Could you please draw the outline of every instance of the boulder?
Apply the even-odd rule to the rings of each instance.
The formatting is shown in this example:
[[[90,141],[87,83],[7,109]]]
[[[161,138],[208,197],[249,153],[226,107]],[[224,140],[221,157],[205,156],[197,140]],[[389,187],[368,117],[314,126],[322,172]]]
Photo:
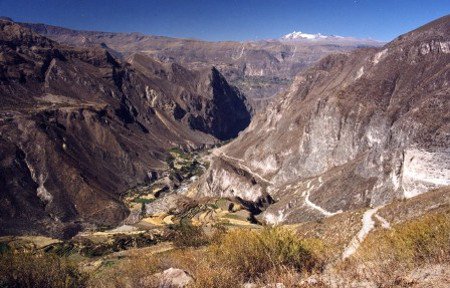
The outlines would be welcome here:
[[[174,268],[169,268],[160,273],[155,274],[155,278],[159,279],[159,287],[164,288],[186,287],[187,285],[193,281],[193,278],[185,271],[180,269]]]

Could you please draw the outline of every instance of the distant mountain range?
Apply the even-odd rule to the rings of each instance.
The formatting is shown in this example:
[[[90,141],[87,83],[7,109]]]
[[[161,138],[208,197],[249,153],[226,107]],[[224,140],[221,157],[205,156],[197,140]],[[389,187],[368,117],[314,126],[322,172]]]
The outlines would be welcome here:
[[[182,39],[159,36],[145,35],[138,33],[118,33],[74,30],[45,24],[20,23],[23,27],[28,27],[37,33],[60,43],[80,47],[99,47],[105,49],[118,58],[124,59],[132,54],[139,53],[146,55],[163,62],[171,63],[175,62],[191,69],[201,69],[215,66],[231,84],[238,87],[248,98],[254,109],[258,109],[265,106],[272,98],[288,86],[295,75],[323,57],[331,53],[351,51],[359,47],[368,47],[379,46],[383,43],[364,39],[330,37],[319,41],[289,41],[282,39],[237,42],[229,41],[213,42],[190,39]]]
[[[298,41],[321,42],[325,42],[337,44],[341,44],[346,42],[349,43],[357,43],[361,45],[363,43],[368,46],[379,46],[383,42],[370,39],[364,39],[352,37],[347,37],[335,35],[324,35],[320,33],[315,34],[311,34],[298,31],[293,32],[285,35],[280,38],[281,41]]]
[[[79,31],[42,24],[17,23],[7,18],[0,18],[0,256],[0,287],[18,287],[17,280],[34,287],[52,287],[45,278],[44,285],[30,284],[37,273],[35,267],[50,267],[59,286],[76,286],[58,267],[70,262],[41,262],[61,255],[90,276],[88,287],[174,287],[192,283],[196,287],[447,287],[449,277],[450,189],[450,14],[405,34],[384,45],[370,40],[294,32],[275,40],[240,42],[211,42],[127,33]],[[184,284],[165,280],[181,278],[191,278]],[[164,279],[156,278],[176,270]]]
[[[287,34],[281,37],[282,40],[316,40],[323,39],[336,38],[341,39],[345,37],[339,36],[328,36],[320,34],[321,33],[316,34],[312,34],[304,33],[300,31],[294,31],[294,32]]]

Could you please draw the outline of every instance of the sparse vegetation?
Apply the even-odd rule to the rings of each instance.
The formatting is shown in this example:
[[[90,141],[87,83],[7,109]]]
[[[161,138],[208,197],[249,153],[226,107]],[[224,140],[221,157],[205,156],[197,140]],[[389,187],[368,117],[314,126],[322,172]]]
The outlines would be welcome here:
[[[171,227],[173,231],[172,237],[174,246],[182,249],[190,247],[195,247],[197,248],[205,245],[209,243],[210,239],[206,235],[201,227],[194,226],[188,223],[183,223],[183,222],[178,225]]]
[[[431,214],[418,219],[412,220],[396,226],[389,230],[380,230],[370,236],[361,248],[360,256],[369,261],[380,258],[390,261],[402,263],[409,266],[415,266],[431,262],[442,262],[450,259],[450,210],[445,213]]]
[[[137,197],[139,198],[135,198],[133,201],[133,202],[145,204],[150,203],[156,200],[153,198],[145,198]]]
[[[293,269],[298,272],[310,272],[314,270],[320,270],[323,264],[316,252],[309,249],[308,245],[293,232],[283,228],[268,228],[261,230],[236,229],[225,234],[209,247],[208,251],[214,256],[215,261],[227,267],[234,267],[239,278],[243,279],[247,281],[260,278],[269,271],[274,270],[278,270]]]
[[[110,267],[102,266],[102,270],[95,276],[91,282],[93,286],[107,287],[111,286],[120,287],[153,287],[157,284],[151,275],[169,268],[174,267],[188,271],[194,278],[191,288],[207,287],[224,288],[238,287],[246,282],[265,284],[272,283],[277,280],[287,284],[296,282],[302,275],[321,270],[323,265],[322,250],[322,245],[319,240],[301,239],[293,231],[282,228],[270,228],[258,230],[240,229],[226,231],[223,226],[216,227],[209,237],[199,227],[180,225],[175,228],[180,234],[174,238],[174,246],[180,248],[157,255],[140,255],[116,265]]]
[[[76,266],[69,261],[65,257],[60,257],[54,254],[37,251],[32,252],[28,251],[14,250],[11,250],[0,253],[0,287],[11,288],[18,287],[22,288],[33,287],[50,287],[54,288],[63,287],[85,287],[87,278],[84,274],[79,272]]]
[[[406,287],[411,283],[407,275],[418,269],[433,269],[433,265],[449,265],[450,261],[450,209],[439,209],[409,221],[393,224],[389,230],[379,227],[369,234],[353,256],[344,261],[340,261],[341,245],[330,240],[336,232],[322,239],[306,237],[318,237],[295,226],[269,228],[254,225],[244,228],[224,222],[213,222],[210,209],[222,210],[220,220],[246,217],[242,210],[230,212],[233,202],[227,199],[210,199],[188,210],[187,214],[177,215],[181,220],[165,227],[160,235],[121,234],[110,236],[108,242],[94,239],[74,246],[67,242],[56,243],[41,250],[33,249],[33,245],[23,246],[34,252],[21,252],[26,256],[15,256],[6,245],[0,245],[0,252],[8,257],[2,257],[0,287],[70,287],[86,285],[92,287],[158,287],[160,281],[154,274],[172,268],[184,269],[194,280],[188,287],[215,287],[220,288],[239,287],[245,283],[253,283],[261,287],[275,283],[282,283],[287,287],[303,287],[299,283],[311,276],[324,285],[331,269],[324,270],[325,265],[332,267],[332,275],[347,286],[371,283],[380,287],[402,285]],[[88,259],[89,279],[77,270],[76,266],[67,261],[67,257]],[[341,222],[328,218],[323,222],[333,228]],[[51,271],[45,279],[40,276],[45,269]],[[190,221],[195,218],[207,219],[212,222]],[[27,282],[15,283],[17,278]],[[85,272],[84,263],[79,266]],[[46,262],[40,266],[40,261]]]
[[[240,274],[236,272],[235,267],[227,266],[217,261],[211,261],[211,259],[204,258],[198,257],[198,260],[195,264],[194,269],[195,281],[192,286],[194,288],[212,287],[221,288],[231,288],[238,287],[244,282]]]
[[[169,149],[168,148],[168,152],[173,155],[174,154],[175,154],[180,157],[185,159],[189,158],[185,152],[181,149],[178,147],[173,147]]]
[[[141,252],[128,254],[125,258],[96,258],[104,256],[96,256],[92,259],[103,259],[95,271],[90,273],[89,279],[65,258],[52,253],[34,252],[21,252],[13,253],[2,248],[0,287],[82,287],[86,285],[93,287],[158,287],[159,281],[154,274],[173,267],[187,271],[194,279],[189,287],[208,287],[225,288],[238,287],[244,283],[253,283],[262,286],[272,283],[282,283],[287,287],[298,287],[299,283],[310,275],[321,275],[326,263],[330,264],[330,247],[326,246],[323,241],[315,238],[302,238],[293,230],[282,227],[255,229],[226,229],[224,225],[213,226],[208,234],[204,232],[204,227],[194,226],[187,222],[183,222],[168,229],[172,234],[168,236],[174,243],[162,243],[164,247],[169,246],[169,250],[156,247]],[[395,225],[390,229],[379,229],[370,234],[362,244],[355,255],[336,266],[339,277],[350,283],[362,283],[366,281],[380,285],[406,283],[399,277],[406,274],[413,269],[427,264],[446,263],[450,262],[450,211],[430,214],[417,219]]]
[[[399,277],[416,268],[431,264],[450,263],[450,210],[443,213],[438,213],[426,215],[420,218],[401,223],[396,225],[389,230],[385,229],[379,230],[369,235],[358,250],[355,256],[342,264],[340,268],[345,272],[352,274],[352,277],[357,278],[362,276],[372,280],[379,284],[394,283],[399,282]],[[362,270],[357,273],[354,271],[355,267],[362,267]]]
[[[168,149],[168,155],[166,161],[171,170],[170,173],[172,179],[187,179],[192,177],[198,175],[202,174],[203,170],[202,165],[198,160],[198,153],[194,152],[189,153],[184,151],[177,147],[175,147]]]
[[[156,279],[152,275],[158,271],[158,261],[156,258],[146,255],[135,257],[131,260],[127,260],[111,265],[110,262],[105,262],[93,276],[89,279],[88,286],[91,287],[114,287],[118,288],[125,287],[145,287],[154,288],[158,287]]]
[[[157,266],[161,268],[176,267],[187,270],[194,276],[195,282],[193,287],[235,287],[247,281],[265,281],[268,274],[271,280],[278,277],[286,277],[321,269],[323,264],[320,256],[321,250],[314,251],[310,250],[314,241],[315,248],[321,246],[318,240],[310,241],[301,239],[292,231],[281,228],[269,228],[261,230],[239,229],[226,231],[220,226],[209,238],[204,234],[201,228],[187,225],[179,225],[175,230],[178,234],[174,236],[174,245],[183,250],[176,250],[161,258]]]

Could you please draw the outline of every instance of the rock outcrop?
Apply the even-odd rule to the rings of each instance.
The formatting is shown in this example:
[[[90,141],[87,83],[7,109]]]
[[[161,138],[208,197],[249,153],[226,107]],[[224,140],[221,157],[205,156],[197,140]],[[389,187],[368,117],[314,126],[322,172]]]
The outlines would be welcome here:
[[[159,281],[159,287],[176,288],[180,288],[188,286],[193,280],[193,278],[185,271],[180,269],[174,268],[169,268],[160,273],[158,273],[154,275]]]

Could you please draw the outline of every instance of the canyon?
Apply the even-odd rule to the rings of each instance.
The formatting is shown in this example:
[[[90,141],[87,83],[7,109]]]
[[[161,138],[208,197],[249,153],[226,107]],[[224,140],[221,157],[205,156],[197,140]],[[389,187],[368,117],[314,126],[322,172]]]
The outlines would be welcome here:
[[[448,284],[448,243],[450,194],[450,19],[447,15],[385,43],[365,39],[294,32],[278,39],[241,42],[213,42],[129,33],[80,31],[43,24],[22,23],[0,17],[0,252],[7,246],[73,257],[81,269],[93,274],[93,287],[111,287],[113,279],[132,287],[152,287],[154,278],[164,278],[157,288],[179,279],[181,288],[194,283],[199,287],[261,287],[278,287],[282,281],[296,283],[289,287],[364,287],[442,285]],[[246,268],[234,272],[234,266]]]

